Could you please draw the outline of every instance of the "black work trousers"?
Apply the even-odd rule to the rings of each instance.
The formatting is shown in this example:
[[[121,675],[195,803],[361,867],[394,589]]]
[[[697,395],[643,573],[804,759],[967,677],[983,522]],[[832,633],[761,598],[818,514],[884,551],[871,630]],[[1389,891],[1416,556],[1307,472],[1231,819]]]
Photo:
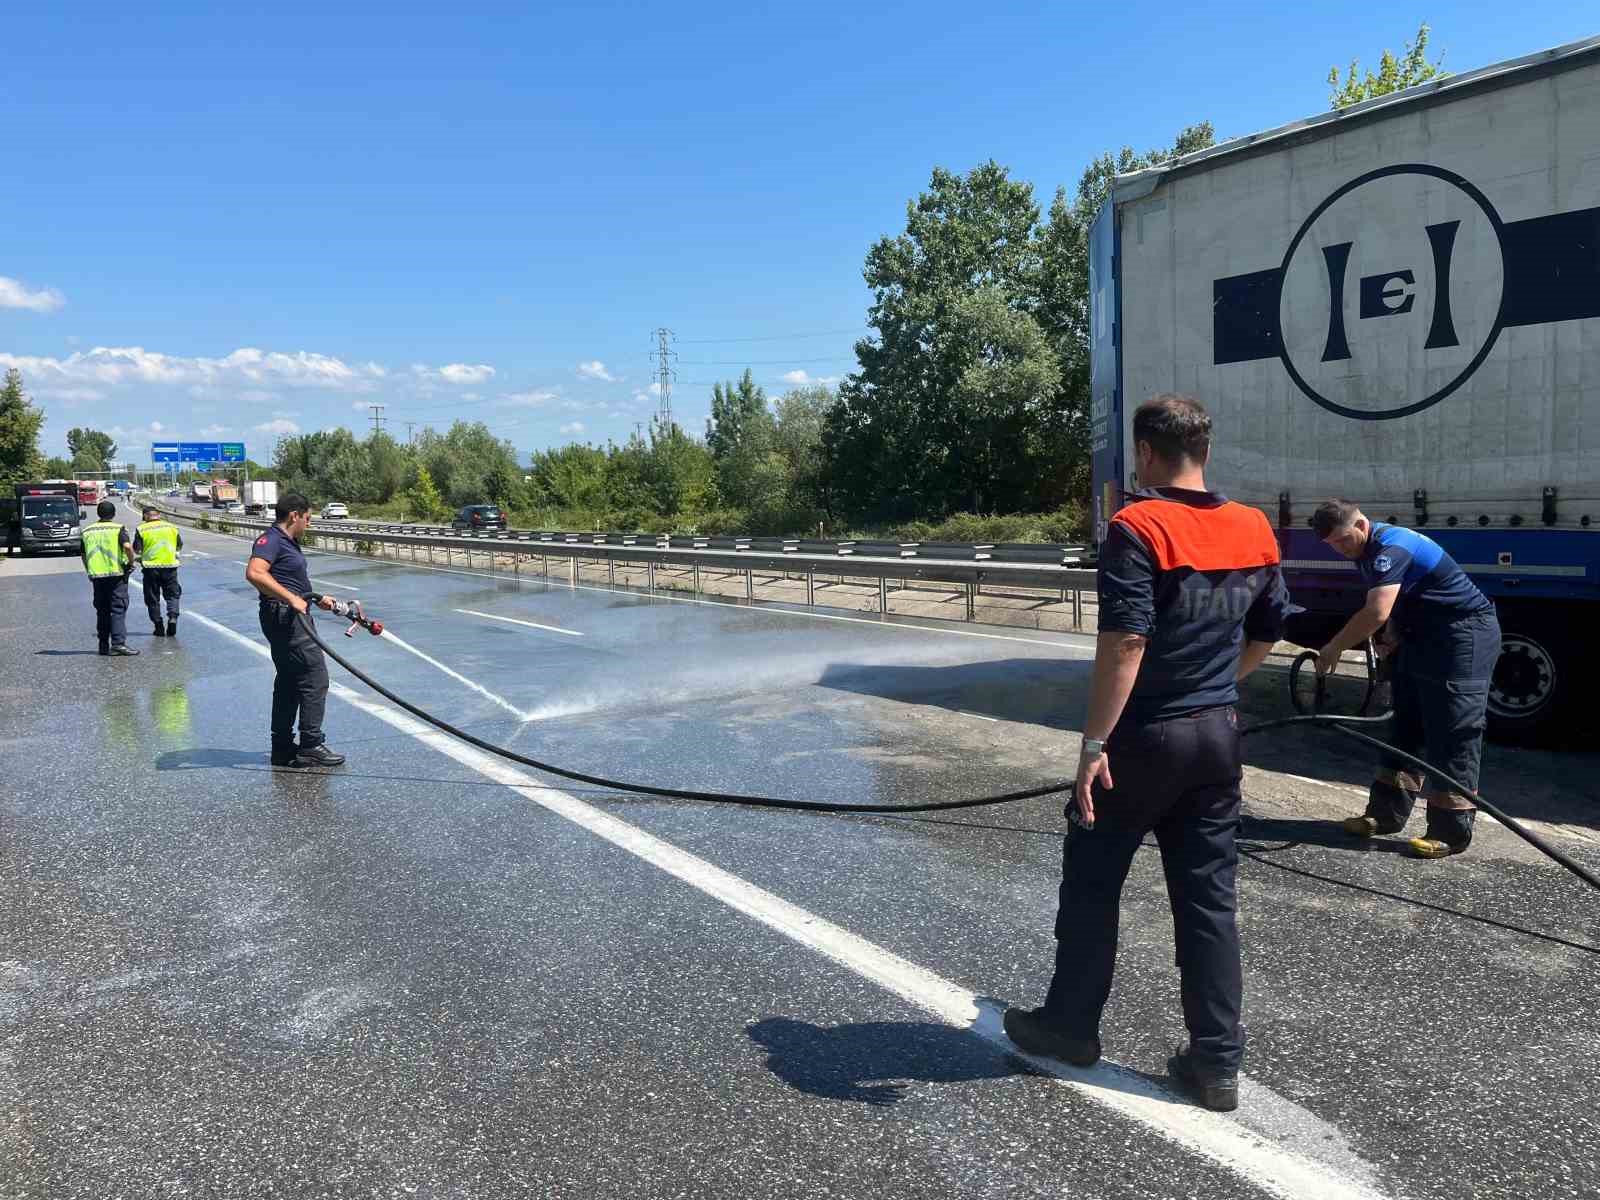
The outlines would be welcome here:
[[[1393,675],[1393,715],[1388,740],[1395,748],[1424,758],[1471,790],[1466,794],[1432,776],[1423,781],[1420,788],[1432,807],[1470,809],[1478,786],[1489,689],[1501,645],[1501,632],[1494,610],[1486,609],[1473,615],[1403,631]],[[1393,815],[1403,822],[1410,812],[1413,790],[1405,787],[1421,774],[1415,766],[1388,754],[1380,757],[1379,782],[1399,787],[1406,795],[1395,803]]]
[[[179,599],[182,593],[177,567],[143,567],[142,572],[144,602],[151,621],[156,624],[162,624],[162,600],[165,599],[167,620],[175,620],[179,615]]]
[[[1235,710],[1227,706],[1177,718],[1135,725],[1121,722],[1106,745],[1114,788],[1094,787],[1096,824],[1091,830],[1073,822],[1066,839],[1056,934],[1058,942],[1055,972],[1045,1003],[1046,1014],[1070,1036],[1095,1039],[1111,988],[1116,954],[1121,892],[1133,857],[1147,832],[1154,831],[1161,851],[1173,920],[1184,1016],[1197,1068],[1215,1076],[1237,1071],[1243,1055],[1242,978],[1236,916],[1236,837],[1240,812],[1240,749]]]
[[[98,640],[101,647],[124,644],[126,640],[126,613],[129,601],[127,575],[116,575],[103,577],[91,577]]]
[[[295,749],[295,724],[298,715],[299,747],[307,749],[320,745],[325,740],[322,727],[329,684],[329,678],[322,652],[302,626],[294,609],[278,601],[263,601],[259,608],[260,625],[269,644],[276,671],[271,712],[271,746],[276,754]]]

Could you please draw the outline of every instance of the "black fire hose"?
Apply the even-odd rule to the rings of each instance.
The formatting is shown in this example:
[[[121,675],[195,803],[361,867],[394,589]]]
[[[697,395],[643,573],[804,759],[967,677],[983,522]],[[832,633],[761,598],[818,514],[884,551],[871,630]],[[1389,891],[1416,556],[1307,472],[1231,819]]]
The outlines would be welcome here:
[[[341,656],[321,639],[308,612],[298,618],[315,644],[334,661],[375,692],[422,721],[480,750],[544,773],[611,790],[676,799],[800,811],[871,815],[933,812],[990,806],[1037,798],[1071,790],[1072,780],[995,795],[940,802],[871,805],[802,800],[671,788],[628,782],[582,773],[541,761],[478,737],[447,722],[402,698]],[[1473,792],[1424,761],[1390,747],[1379,740],[1345,727],[1345,723],[1373,724],[1387,720],[1387,716],[1354,717],[1325,714],[1304,714],[1258,724],[1239,731],[1244,736],[1295,725],[1320,725],[1395,754],[1470,796]],[[1600,879],[1481,798],[1475,801],[1524,839],[1600,891]],[[381,624],[363,619],[357,622],[375,633],[381,632]]]

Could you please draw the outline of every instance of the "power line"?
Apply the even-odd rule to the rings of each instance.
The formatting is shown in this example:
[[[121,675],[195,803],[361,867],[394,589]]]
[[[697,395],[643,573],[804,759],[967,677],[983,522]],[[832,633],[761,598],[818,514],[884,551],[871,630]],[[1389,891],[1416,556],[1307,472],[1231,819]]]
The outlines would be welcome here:
[[[676,339],[682,344],[724,344],[775,341],[829,336],[858,335],[867,331],[865,326],[846,329],[744,337],[699,339]]]
[[[843,362],[846,356],[835,355],[823,357],[779,360],[681,360],[681,365],[713,365],[746,366],[761,365],[765,366]]]

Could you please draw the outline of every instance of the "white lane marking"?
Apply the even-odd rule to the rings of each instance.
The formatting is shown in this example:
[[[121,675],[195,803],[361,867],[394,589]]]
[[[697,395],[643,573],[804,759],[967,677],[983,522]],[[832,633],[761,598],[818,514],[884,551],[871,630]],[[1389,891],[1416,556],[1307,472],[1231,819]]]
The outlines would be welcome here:
[[[455,612],[461,613],[495,621],[500,621],[566,635],[582,637],[586,635],[580,632],[544,624],[472,610],[457,608]]]
[[[337,588],[342,590],[359,591],[358,587],[340,584],[321,579],[313,579],[313,582],[320,586]]]
[[[976,719],[994,722],[998,722],[1000,718],[995,717],[962,710],[955,710],[957,714],[967,716]]]
[[[1259,1083],[1240,1077],[1246,1107],[1268,1110],[1278,1127],[1264,1134],[1230,1118],[1179,1101],[1140,1074],[1103,1060],[1095,1068],[1081,1069],[1020,1053],[1003,1033],[1000,1009],[960,986],[782,898],[564,792],[543,785],[511,764],[457,741],[389,707],[366,700],[346,686],[332,682],[329,690],[343,701],[667,873],[788,938],[815,951],[955,1027],[966,1029],[1001,1049],[1026,1059],[1035,1069],[1083,1096],[1236,1173],[1245,1181],[1285,1200],[1384,1200],[1376,1169],[1354,1155],[1337,1131]],[[270,656],[266,647],[202,614],[193,618],[264,658]],[[1347,1172],[1354,1165],[1361,1177]]]
[[[1050,646],[1055,649],[1088,653],[1087,649],[1073,642],[986,633],[960,629],[948,629],[904,623],[899,621],[802,611],[773,607],[780,602],[769,601],[755,606],[668,595],[658,591],[653,597],[646,593],[613,590],[592,585],[550,583],[548,589],[583,590],[643,601],[654,599],[677,603],[701,604],[724,608],[736,608],[794,617],[865,624],[878,627],[920,631],[937,635],[958,636]],[[432,566],[407,562],[376,560],[371,565],[410,570],[421,570],[501,581],[507,580],[507,575]],[[354,557],[324,550],[313,550],[314,554],[347,559]],[[1091,633],[1062,633],[1062,637],[1093,637]],[[534,576],[522,577],[521,582],[544,582]]]
[[[487,698],[503,709],[513,714],[525,722],[531,720],[534,714],[524,712],[493,692],[416,648],[392,633],[386,628],[380,636],[421,659],[447,675]]]

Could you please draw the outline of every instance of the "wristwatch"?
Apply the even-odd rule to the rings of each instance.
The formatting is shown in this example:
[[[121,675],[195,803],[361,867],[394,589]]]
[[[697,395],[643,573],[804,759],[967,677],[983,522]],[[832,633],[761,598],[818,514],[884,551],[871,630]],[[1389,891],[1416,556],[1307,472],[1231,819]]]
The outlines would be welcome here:
[[[1081,750],[1084,755],[1098,755],[1104,753],[1106,742],[1102,739],[1083,737]]]

